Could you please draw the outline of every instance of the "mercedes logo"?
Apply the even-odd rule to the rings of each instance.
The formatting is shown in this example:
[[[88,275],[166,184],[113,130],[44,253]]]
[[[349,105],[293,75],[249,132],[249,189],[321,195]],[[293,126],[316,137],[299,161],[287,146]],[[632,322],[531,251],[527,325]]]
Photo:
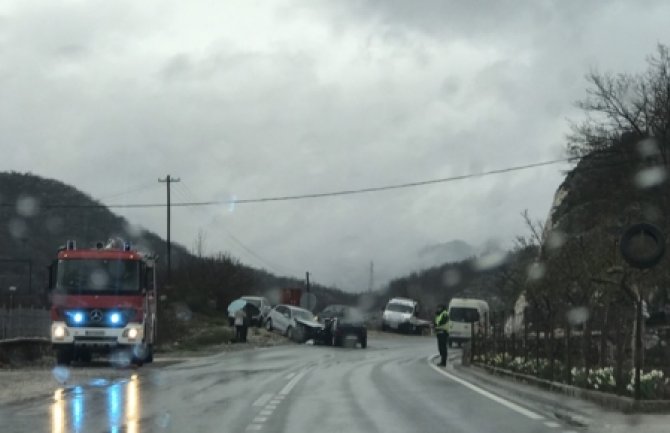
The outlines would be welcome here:
[[[99,322],[102,320],[103,316],[103,314],[101,310],[95,309],[97,310],[93,310],[90,314],[91,320],[95,322]]]

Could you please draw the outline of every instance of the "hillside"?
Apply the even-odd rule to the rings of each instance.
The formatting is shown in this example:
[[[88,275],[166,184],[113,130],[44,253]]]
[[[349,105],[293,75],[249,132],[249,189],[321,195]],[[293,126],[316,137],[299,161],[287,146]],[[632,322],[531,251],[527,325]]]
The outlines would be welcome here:
[[[670,284],[670,258],[667,254],[660,264],[646,272],[640,273],[627,266],[621,257],[618,242],[625,228],[639,222],[653,223],[667,236],[670,231],[670,192],[666,180],[667,167],[657,145],[637,135],[626,134],[607,149],[594,151],[583,158],[568,174],[556,194],[554,205],[546,222],[541,259],[547,269],[541,292],[548,296],[552,293],[563,293],[572,304],[600,303],[621,297],[618,285],[625,275],[626,281],[635,282],[646,292],[653,309],[663,309],[668,297],[667,288]]]
[[[48,277],[46,268],[54,258],[57,250],[68,239],[75,239],[79,246],[91,245],[117,236],[129,240],[141,250],[158,254],[161,281],[165,267],[165,241],[150,231],[135,228],[125,219],[113,213],[101,203],[73,187],[56,180],[44,178],[31,174],[1,172],[0,177],[0,220],[6,224],[0,232],[0,305],[8,303],[8,286],[18,287],[14,297],[15,303],[45,305],[44,291]],[[224,310],[230,301],[243,294],[273,294],[283,287],[302,287],[302,281],[291,278],[284,278],[244,265],[235,258],[221,254],[215,257],[195,257],[183,246],[172,244],[173,288],[167,291],[170,301],[186,301],[193,310]],[[357,296],[317,285],[313,289],[321,307],[329,303],[355,303]]]

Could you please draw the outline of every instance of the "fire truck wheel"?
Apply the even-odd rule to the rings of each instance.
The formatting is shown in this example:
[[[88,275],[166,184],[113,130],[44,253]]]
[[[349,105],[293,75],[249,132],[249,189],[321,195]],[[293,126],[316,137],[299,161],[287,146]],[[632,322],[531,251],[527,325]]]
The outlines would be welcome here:
[[[146,364],[147,363],[152,363],[153,361],[153,344],[152,346],[151,344],[147,346],[147,351],[145,359]]]
[[[73,356],[73,352],[71,347],[64,347],[56,349],[56,361],[57,365],[69,366],[72,361]]]

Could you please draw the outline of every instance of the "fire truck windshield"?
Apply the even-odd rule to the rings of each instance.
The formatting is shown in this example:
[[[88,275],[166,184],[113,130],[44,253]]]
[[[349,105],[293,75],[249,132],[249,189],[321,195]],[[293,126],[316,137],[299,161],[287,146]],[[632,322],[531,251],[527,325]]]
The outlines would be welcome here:
[[[135,292],[140,291],[140,263],[134,260],[76,259],[60,260],[58,264],[56,290],[71,293],[93,292],[100,293]]]

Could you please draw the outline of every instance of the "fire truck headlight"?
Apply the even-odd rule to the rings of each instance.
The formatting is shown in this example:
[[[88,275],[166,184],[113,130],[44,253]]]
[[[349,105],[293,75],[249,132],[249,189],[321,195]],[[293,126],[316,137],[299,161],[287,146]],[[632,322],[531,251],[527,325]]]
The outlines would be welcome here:
[[[55,338],[60,338],[60,339],[64,338],[66,334],[66,330],[64,326],[60,325],[59,325],[55,327],[54,326],[53,334]]]
[[[116,324],[120,323],[121,319],[121,315],[119,313],[115,312],[110,315],[110,319],[109,319],[112,324]]]
[[[84,317],[83,313],[79,312],[77,312],[73,314],[72,318],[74,322],[74,323],[79,324],[83,322],[84,321]]]
[[[135,328],[130,328],[128,332],[128,339],[133,339],[137,338],[138,334],[138,330]]]

